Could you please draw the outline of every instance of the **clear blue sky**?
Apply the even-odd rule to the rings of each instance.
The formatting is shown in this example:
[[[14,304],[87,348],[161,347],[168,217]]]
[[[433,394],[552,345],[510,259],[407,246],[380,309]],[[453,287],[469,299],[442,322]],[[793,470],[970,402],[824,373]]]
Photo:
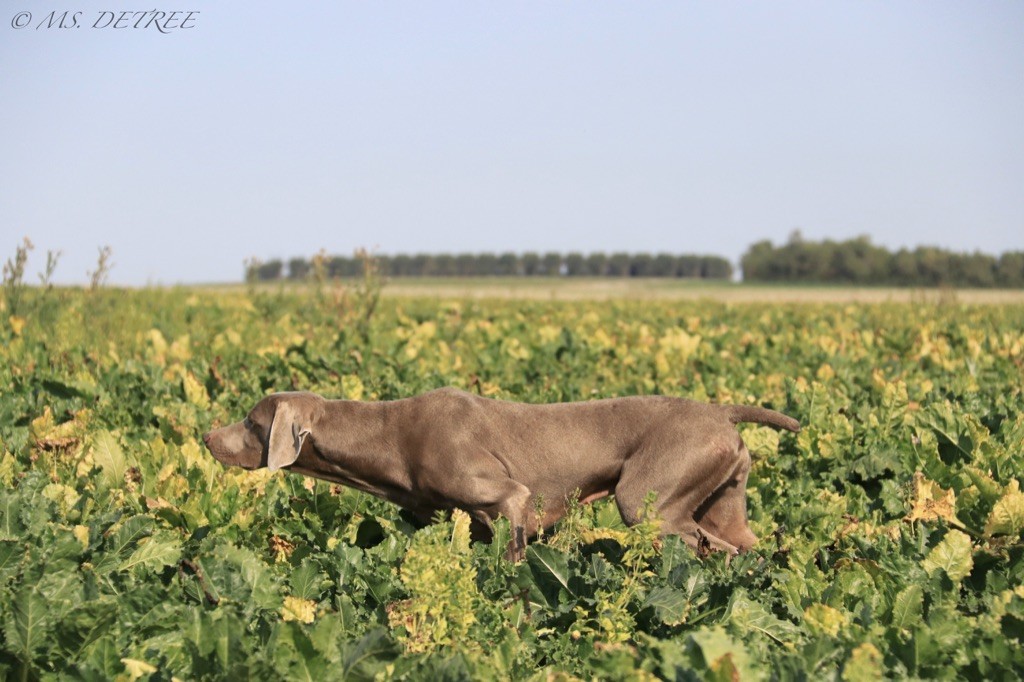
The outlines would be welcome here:
[[[133,284],[239,280],[245,257],[288,257],[374,246],[380,253],[555,250],[717,253],[735,260],[757,239],[783,240],[797,227],[810,239],[866,235],[891,248],[924,244],[994,253],[1024,248],[1024,2],[1012,0],[970,2],[320,2],[316,3],[196,2],[145,8],[199,10],[189,30],[91,28],[110,3],[71,2],[60,8],[81,12],[78,29],[35,28],[54,6],[34,0],[5,2],[0,24],[0,258],[7,259],[23,234],[33,238],[32,279],[51,248],[64,250],[57,280],[83,282],[101,244],[114,248],[112,283]],[[28,28],[12,28],[22,10],[34,14]]]

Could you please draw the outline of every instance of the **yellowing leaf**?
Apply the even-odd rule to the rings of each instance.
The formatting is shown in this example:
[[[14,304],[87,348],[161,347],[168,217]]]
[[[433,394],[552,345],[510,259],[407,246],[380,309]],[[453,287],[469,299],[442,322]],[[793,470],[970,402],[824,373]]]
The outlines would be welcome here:
[[[777,430],[767,427],[754,427],[745,429],[743,433],[743,439],[749,451],[755,453],[763,455],[773,455],[778,453],[780,438]]]
[[[150,664],[140,660],[128,658],[123,658],[119,660],[125,665],[125,669],[129,676],[129,679],[133,681],[142,677],[157,672],[157,668]]]
[[[46,498],[56,503],[63,513],[67,513],[78,501],[80,497],[79,493],[72,488],[66,485],[58,483],[52,483],[45,486],[42,491],[42,495]]]
[[[853,650],[843,669],[842,680],[850,682],[873,682],[884,678],[883,657],[881,653],[873,644],[865,642]]]
[[[969,574],[973,568],[973,547],[970,537],[964,533],[957,530],[950,530],[940,543],[932,549],[922,563],[922,567],[930,574],[939,569],[943,570],[954,583],[958,583]]]
[[[286,596],[284,601],[281,613],[283,621],[295,621],[309,624],[314,622],[315,618],[316,603],[314,601],[291,596]]]
[[[15,336],[20,336],[25,325],[27,321],[23,318],[18,316],[9,316],[9,323]]]
[[[453,527],[450,547],[452,551],[464,554],[469,552],[471,533],[470,535],[471,520],[468,514],[464,511],[460,509],[455,509],[452,514],[452,519]]]
[[[191,372],[185,374],[182,380],[183,384],[183,388],[188,402],[204,410],[210,408],[210,400],[205,387],[196,378]]]
[[[104,481],[108,487],[117,487],[124,483],[124,475],[127,465],[123,451],[116,437],[111,432],[102,432],[94,436],[90,452],[93,462],[102,469]]]
[[[842,612],[825,604],[817,603],[806,608],[804,614],[804,621],[813,631],[833,637],[837,637],[839,633],[847,623],[847,616]]]
[[[537,335],[542,343],[551,343],[560,337],[562,333],[562,328],[551,325],[542,325],[537,331]]]
[[[691,636],[700,649],[706,663],[714,675],[713,679],[733,680],[748,679],[755,679],[753,661],[744,644],[733,639],[720,627],[705,629],[700,629],[694,632]]]
[[[936,483],[925,478],[922,473],[918,472],[914,474],[914,494],[911,511],[904,519],[909,522],[920,520],[929,521],[940,519],[956,522],[955,511],[955,492],[951,489],[945,490]]]
[[[191,339],[189,334],[185,334],[174,341],[168,350],[168,354],[171,359],[180,362],[184,362],[188,360],[192,357],[191,346]]]
[[[39,441],[51,432],[54,427],[54,420],[50,406],[46,405],[42,414],[30,422],[30,434],[34,440]]]
[[[531,354],[528,348],[524,347],[518,339],[514,337],[507,337],[502,343],[502,351],[515,360],[525,360],[530,358]]]
[[[89,527],[82,525],[75,525],[72,530],[73,534],[85,550],[89,545]]]
[[[743,679],[735,661],[732,653],[727,653],[714,661],[709,665],[711,674],[708,679],[715,682],[722,681],[734,682]]]
[[[150,358],[162,366],[165,362],[165,357],[167,349],[167,343],[165,338],[159,330],[154,328],[147,332],[146,337],[150,343],[151,349],[149,353]]]
[[[1020,492],[1018,480],[1012,480],[1003,496],[994,506],[985,525],[985,534],[990,535],[1019,535],[1024,528],[1024,493]]]
[[[342,390],[344,398],[357,401],[362,399],[364,394],[364,386],[360,378],[356,375],[349,374],[342,377],[341,382]]]
[[[583,530],[579,532],[579,536],[583,543],[587,544],[591,544],[600,540],[612,540],[624,546],[628,545],[629,541],[629,534],[627,531],[614,529],[605,527],[596,528]]]

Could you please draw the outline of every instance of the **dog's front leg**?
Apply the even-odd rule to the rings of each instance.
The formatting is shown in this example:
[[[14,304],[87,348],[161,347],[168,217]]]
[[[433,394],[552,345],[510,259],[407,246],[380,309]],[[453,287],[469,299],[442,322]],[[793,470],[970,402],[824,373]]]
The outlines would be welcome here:
[[[483,487],[488,489],[488,503],[484,505],[477,504],[471,505],[473,517],[490,527],[500,516],[504,516],[510,522],[511,539],[505,553],[506,559],[517,562],[525,558],[525,550],[531,529],[535,529],[537,524],[536,515],[531,507],[533,497],[529,488],[508,478],[486,481]]]

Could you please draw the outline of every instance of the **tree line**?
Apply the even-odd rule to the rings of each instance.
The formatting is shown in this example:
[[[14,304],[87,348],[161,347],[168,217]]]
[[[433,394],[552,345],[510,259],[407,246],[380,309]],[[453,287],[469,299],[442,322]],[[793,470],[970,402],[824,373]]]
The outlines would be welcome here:
[[[726,259],[718,256],[629,253],[543,253],[509,253],[483,253],[391,255],[373,255],[372,259],[379,274],[389,277],[549,276],[699,278],[704,279],[731,279],[734,266]],[[278,259],[263,262],[249,261],[246,265],[246,279],[263,281],[284,279],[303,280],[316,274],[318,269],[326,276],[332,278],[363,277],[367,256],[327,256],[322,254],[309,259],[298,257],[285,261]]]
[[[808,241],[796,230],[783,245],[776,246],[766,239],[750,246],[739,261],[745,282],[762,282],[935,287],[939,286],[1024,288],[1024,251],[1014,251],[995,256],[978,252],[964,253],[928,246],[890,251],[864,236],[843,241]],[[731,280],[734,266],[721,256],[630,253],[491,253],[367,255],[340,256],[321,253],[311,258],[296,257],[289,260],[247,261],[245,272],[247,281],[302,280],[309,278],[358,278],[364,276],[366,266],[371,263],[375,274],[391,278],[414,277],[546,276],[551,277],[652,277]]]
[[[865,236],[843,241],[807,241],[797,230],[786,243],[777,247],[767,240],[754,243],[740,259],[744,282],[822,283],[934,287],[939,286],[1024,288],[1024,251],[1007,252],[997,256],[980,253],[959,253],[935,247],[921,246],[911,250],[904,248],[894,252],[874,244]]]

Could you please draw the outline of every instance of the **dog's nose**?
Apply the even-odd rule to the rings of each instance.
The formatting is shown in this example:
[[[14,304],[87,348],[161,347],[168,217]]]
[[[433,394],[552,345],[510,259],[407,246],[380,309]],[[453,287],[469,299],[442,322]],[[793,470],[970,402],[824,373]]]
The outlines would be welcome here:
[[[209,446],[210,441],[211,437],[211,433],[207,432],[202,435],[202,439],[204,443],[208,446]]]

